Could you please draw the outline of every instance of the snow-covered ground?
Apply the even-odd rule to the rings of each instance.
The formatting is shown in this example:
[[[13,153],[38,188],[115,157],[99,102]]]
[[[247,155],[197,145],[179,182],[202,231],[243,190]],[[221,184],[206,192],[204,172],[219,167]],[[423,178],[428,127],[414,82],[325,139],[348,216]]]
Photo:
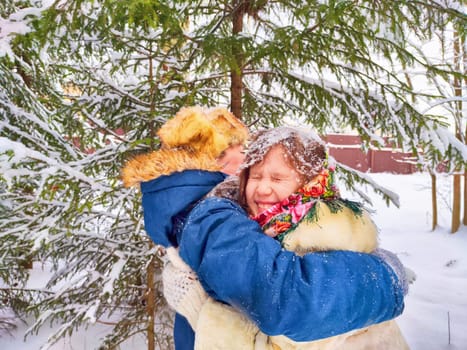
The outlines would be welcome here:
[[[439,177],[438,184],[439,228],[435,231],[431,231],[432,214],[430,178],[428,174],[405,175],[371,174],[377,181],[389,187],[400,195],[400,209],[393,207],[387,208],[381,200],[375,200],[375,219],[381,230],[381,246],[397,253],[404,264],[414,270],[417,276],[415,283],[410,288],[406,301],[406,307],[403,315],[399,317],[398,322],[412,349],[417,350],[467,349],[467,227],[463,226],[456,234],[450,234],[451,212],[451,187],[452,177]]]
[[[380,229],[380,238],[381,246],[397,253],[405,265],[415,271],[417,279],[410,289],[403,315],[398,318],[398,322],[412,350],[439,350],[446,349],[467,350],[467,228],[463,227],[457,234],[450,234],[451,178],[440,177],[438,181],[439,197],[439,219],[440,227],[435,231],[431,232],[431,200],[430,177],[426,174],[403,175],[381,174],[370,174],[376,181],[400,195],[400,208],[389,207],[373,193],[368,194],[374,199],[374,218]],[[69,338],[59,341],[54,350],[78,350],[97,349],[96,340],[109,330],[104,324],[94,326]],[[12,336],[2,336],[0,343],[2,350],[38,350],[47,337],[47,329],[43,329],[38,335],[30,336],[23,342],[23,333],[27,326],[20,324],[17,330]],[[137,338],[122,346],[121,350],[144,349],[143,339]],[[38,268],[34,277],[38,282],[45,272]]]

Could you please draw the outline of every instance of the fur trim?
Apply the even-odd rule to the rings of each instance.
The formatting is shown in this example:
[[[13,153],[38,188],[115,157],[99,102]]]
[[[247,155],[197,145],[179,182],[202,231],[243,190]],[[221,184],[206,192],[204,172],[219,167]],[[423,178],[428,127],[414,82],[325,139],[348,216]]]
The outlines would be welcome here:
[[[230,176],[220,183],[213,188],[205,197],[216,197],[225,198],[237,202],[239,201],[239,180],[237,176]]]
[[[168,175],[175,172],[192,169],[212,171],[218,171],[220,168],[215,159],[204,153],[195,153],[182,149],[160,149],[160,150],[145,154],[139,155],[128,161],[122,170],[121,176],[125,187],[137,186],[142,182],[151,180],[163,175]]]
[[[223,151],[232,145],[240,144],[245,142],[248,136],[248,131],[245,125],[238,120],[229,111],[224,108],[217,108],[206,112],[200,107],[187,107],[181,109],[175,116],[164,124],[158,132],[163,148],[168,148],[185,147],[191,149],[195,152],[200,152],[205,153],[214,158],[219,157]]]
[[[258,349],[255,343],[255,338],[259,331],[258,327],[244,315],[236,310],[232,307],[209,298],[200,311],[195,331],[196,332],[194,350],[209,350],[232,349],[253,350]]]
[[[349,250],[369,253],[378,247],[378,230],[367,211],[363,211],[362,215],[357,216],[350,208],[343,206],[342,209],[335,213],[322,201],[316,202],[316,221],[311,222],[306,220],[301,221],[297,228],[286,235],[282,243],[285,249],[296,252],[302,255],[311,251],[344,250]]]

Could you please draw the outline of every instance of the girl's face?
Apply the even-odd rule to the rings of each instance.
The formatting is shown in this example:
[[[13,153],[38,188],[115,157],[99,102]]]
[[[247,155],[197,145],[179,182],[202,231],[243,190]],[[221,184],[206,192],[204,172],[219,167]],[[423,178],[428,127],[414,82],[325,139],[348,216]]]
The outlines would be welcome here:
[[[257,215],[270,207],[286,198],[297,190],[302,186],[302,182],[301,177],[289,163],[285,158],[285,152],[280,144],[271,148],[262,161],[254,165],[250,168],[249,175],[246,186],[245,193],[247,204],[252,215]]]

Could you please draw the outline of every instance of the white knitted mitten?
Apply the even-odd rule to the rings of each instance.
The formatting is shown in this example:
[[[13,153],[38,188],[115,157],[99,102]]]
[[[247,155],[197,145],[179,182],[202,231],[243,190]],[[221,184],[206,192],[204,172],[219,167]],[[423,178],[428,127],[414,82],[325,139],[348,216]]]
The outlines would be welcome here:
[[[208,298],[208,296],[201,285],[196,274],[180,257],[175,248],[167,248],[167,254],[169,261],[165,266],[162,273],[163,285],[163,292],[168,304],[178,313],[184,316],[188,321],[193,329],[196,329],[199,314],[202,307]]]

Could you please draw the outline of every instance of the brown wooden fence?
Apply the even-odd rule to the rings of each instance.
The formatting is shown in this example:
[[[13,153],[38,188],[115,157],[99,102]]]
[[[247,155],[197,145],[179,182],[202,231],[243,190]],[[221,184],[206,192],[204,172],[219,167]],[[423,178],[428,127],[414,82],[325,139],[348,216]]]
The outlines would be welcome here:
[[[413,157],[411,153],[404,153],[399,149],[389,146],[381,149],[371,148],[368,151],[364,152],[361,146],[361,141],[360,137],[356,135],[338,134],[328,134],[322,138],[327,144],[330,155],[334,157],[337,161],[362,172],[371,172],[375,173],[382,172],[386,172],[398,174],[410,174],[418,171],[414,163],[413,165]]]

